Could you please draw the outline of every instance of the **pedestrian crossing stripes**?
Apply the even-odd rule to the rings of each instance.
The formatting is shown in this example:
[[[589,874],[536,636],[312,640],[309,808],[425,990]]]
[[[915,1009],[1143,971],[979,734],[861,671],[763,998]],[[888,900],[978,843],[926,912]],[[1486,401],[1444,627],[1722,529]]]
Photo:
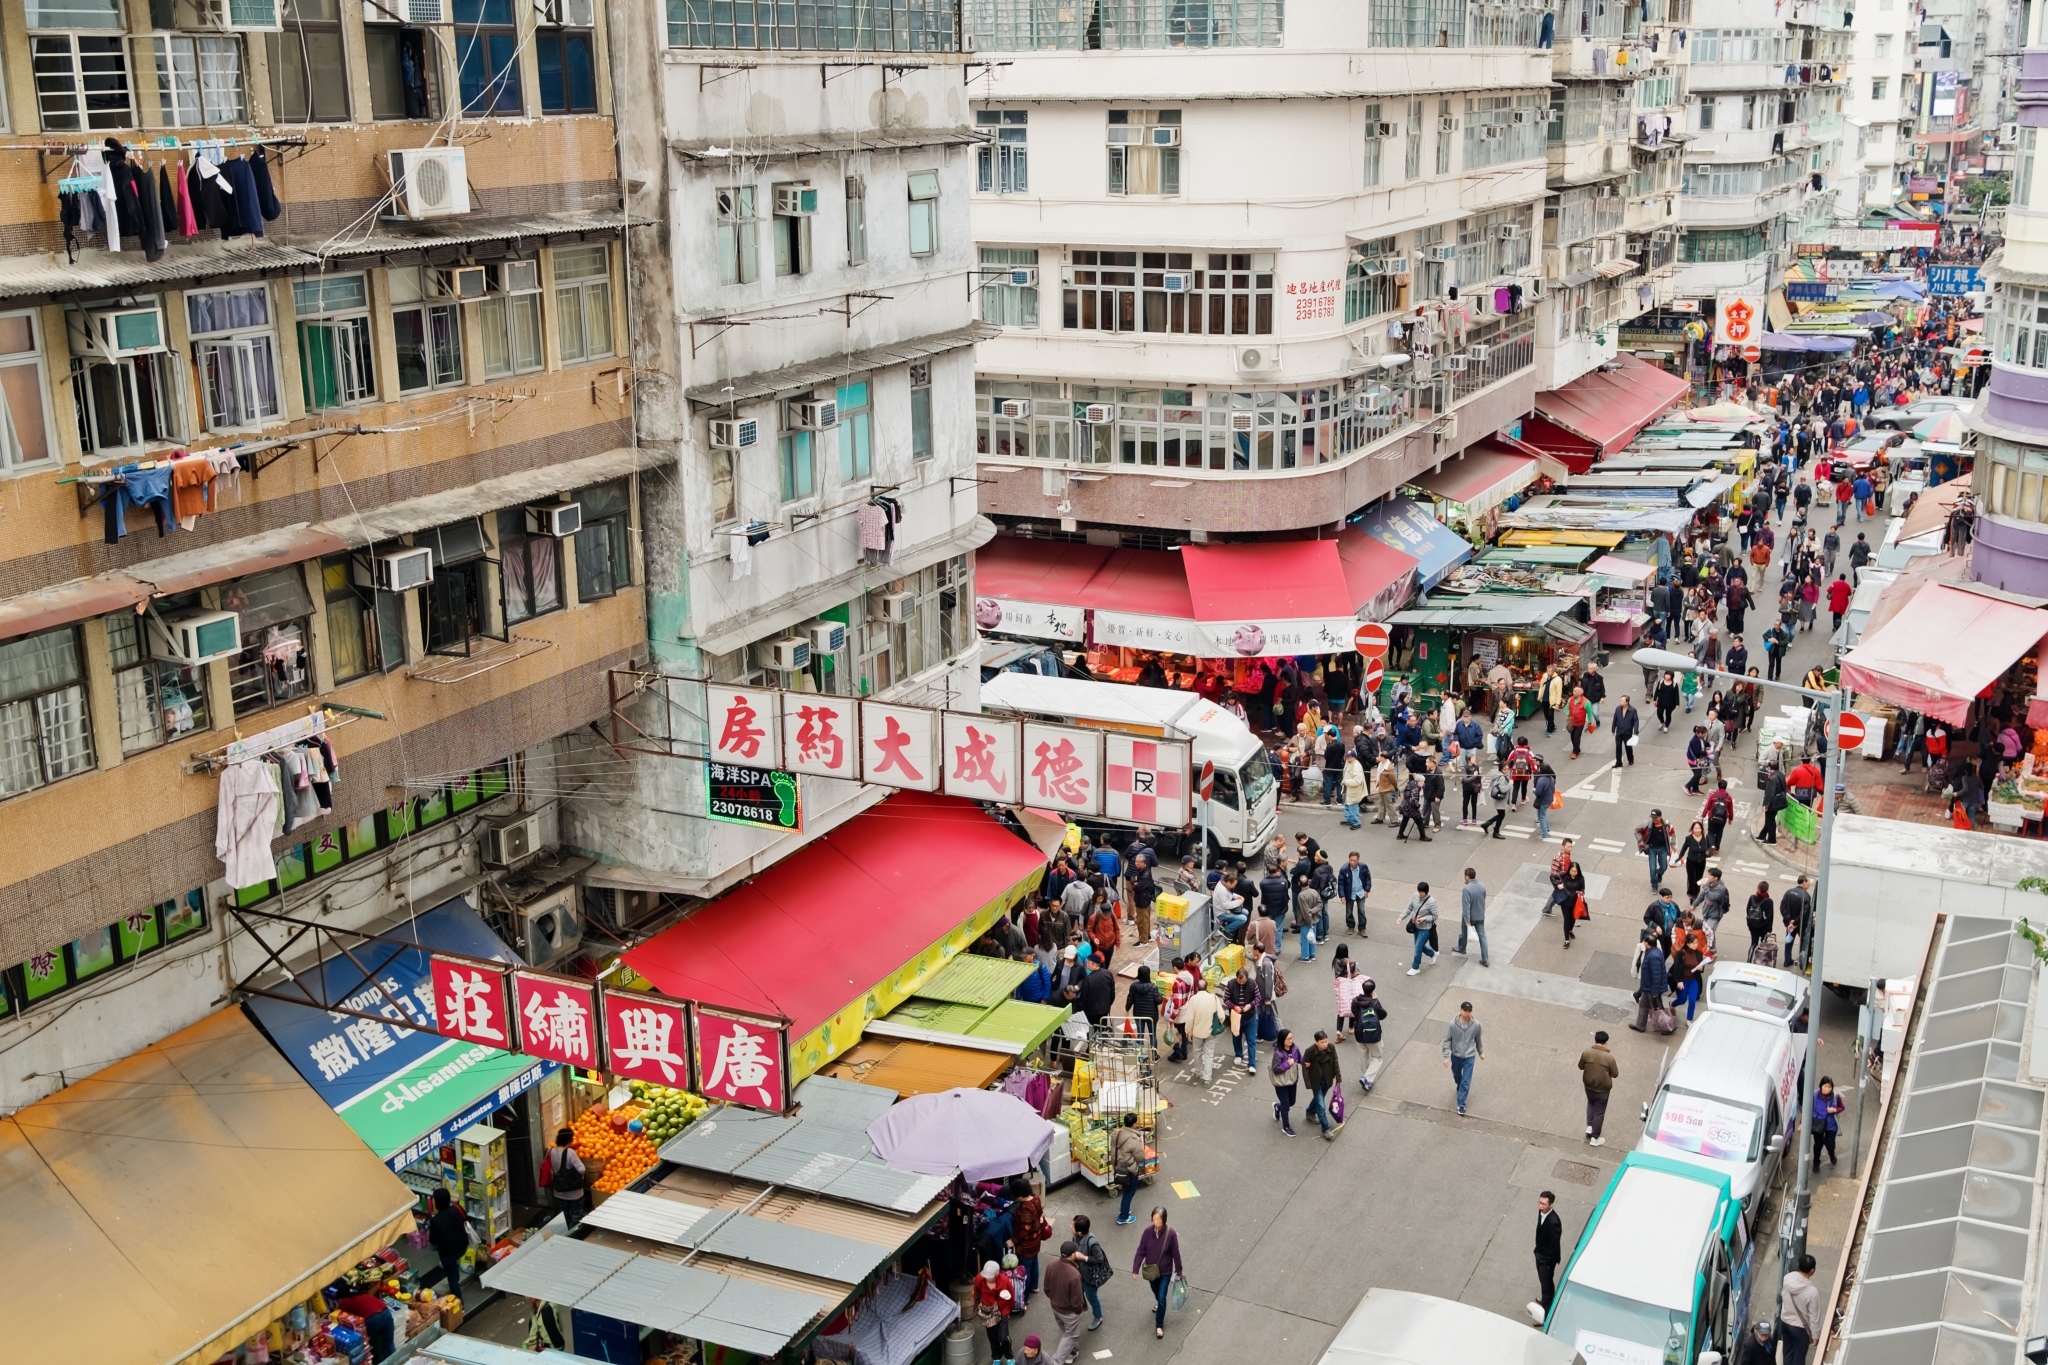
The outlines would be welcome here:
[[[1594,849],[1607,853],[1616,853],[1624,851],[1626,847],[1622,841],[1599,837],[1594,837],[1588,841]]]

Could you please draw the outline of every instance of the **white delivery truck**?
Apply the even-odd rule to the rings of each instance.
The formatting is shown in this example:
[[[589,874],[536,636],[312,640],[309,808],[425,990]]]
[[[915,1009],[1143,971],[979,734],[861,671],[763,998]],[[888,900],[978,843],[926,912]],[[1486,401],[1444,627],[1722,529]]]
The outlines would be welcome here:
[[[1572,1345],[1544,1335],[1539,1330],[1469,1304],[1418,1293],[1376,1287],[1369,1290],[1334,1337],[1318,1365],[1501,1365],[1586,1365]]]
[[[1833,833],[1821,977],[1832,985],[1863,990],[1874,980],[1917,979],[1938,913],[2017,919],[2025,916],[2038,926],[2048,923],[2048,895],[2016,889],[2023,878],[2048,878],[2048,842],[1843,813]]]
[[[1249,728],[1230,711],[1191,692],[1003,671],[984,681],[981,696],[984,710],[1103,729],[1192,741],[1192,772],[1199,773],[1205,761],[1215,763],[1213,795],[1207,806],[1210,835],[1216,851],[1251,855],[1261,850],[1277,830],[1277,788],[1262,745]],[[1192,804],[1197,829],[1201,823],[1204,804],[1197,794]]]

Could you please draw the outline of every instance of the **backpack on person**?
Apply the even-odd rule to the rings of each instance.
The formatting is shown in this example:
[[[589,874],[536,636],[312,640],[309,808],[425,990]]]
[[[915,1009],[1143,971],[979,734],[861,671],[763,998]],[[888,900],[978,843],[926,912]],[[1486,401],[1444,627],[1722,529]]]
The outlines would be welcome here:
[[[568,1149],[558,1147],[550,1150],[544,1166],[549,1177],[547,1186],[557,1200],[572,1201],[581,1199],[584,1195],[586,1174],[570,1162]]]
[[[1375,1045],[1382,1041],[1381,1007],[1375,996],[1362,994],[1354,1000],[1352,1012],[1352,1024],[1354,1036],[1360,1044]]]
[[[1497,773],[1493,778],[1489,790],[1489,797],[1496,803],[1506,802],[1510,796],[1510,787],[1504,774]]]

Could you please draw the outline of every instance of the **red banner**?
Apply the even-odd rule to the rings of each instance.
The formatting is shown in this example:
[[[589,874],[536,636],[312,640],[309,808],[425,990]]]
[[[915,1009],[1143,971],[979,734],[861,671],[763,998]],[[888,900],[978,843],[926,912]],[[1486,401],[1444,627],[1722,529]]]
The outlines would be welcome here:
[[[504,1050],[513,1050],[506,971],[501,967],[495,970],[478,963],[435,955],[430,962],[433,1008],[438,1032],[443,1036]]]
[[[697,1092],[707,1099],[780,1114],[789,1110],[789,1051],[786,1025],[748,1016],[733,1014],[698,1006],[695,1010],[694,1056],[696,1060]]]
[[[676,1088],[690,1089],[688,1004],[642,993],[606,989],[603,994],[605,1064],[603,1069],[616,1077],[653,1082]]]
[[[589,981],[520,970],[513,974],[521,1053],[585,1069],[596,1069],[599,1061],[597,988]]]

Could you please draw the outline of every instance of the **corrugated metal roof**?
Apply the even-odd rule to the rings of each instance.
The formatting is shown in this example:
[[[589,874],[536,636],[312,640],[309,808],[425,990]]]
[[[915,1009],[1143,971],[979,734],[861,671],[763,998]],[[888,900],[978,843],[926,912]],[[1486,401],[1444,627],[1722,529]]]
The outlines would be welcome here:
[[[679,1200],[621,1190],[589,1211],[584,1220],[597,1226],[657,1241],[681,1245],[694,1233],[708,1230],[731,1215]]]
[[[788,1188],[772,1191],[754,1182],[710,1173],[677,1169],[669,1171],[655,1188],[661,1192],[684,1198],[707,1207],[746,1210],[754,1216],[883,1245],[899,1245],[914,1233],[937,1195],[923,1207],[907,1213],[886,1207],[816,1198],[814,1192]]]
[[[731,1174],[752,1156],[800,1124],[800,1119],[749,1115],[741,1111],[722,1108],[692,1124],[658,1151],[661,1159],[682,1166]]]
[[[813,1075],[799,1084],[794,1091],[801,1119],[808,1123],[824,1124],[865,1134],[867,1127],[894,1103],[892,1096],[857,1082],[839,1080],[828,1075]]]
[[[528,239],[541,240],[586,233],[615,233],[630,225],[623,211],[615,209],[495,218],[456,216],[405,224],[379,223],[369,234],[340,240],[331,236],[297,241],[314,264],[323,259],[344,259],[402,253],[436,248]]]
[[[482,1276],[485,1286],[504,1292],[539,1297],[558,1303],[574,1303],[633,1258],[632,1253],[565,1236],[555,1236],[522,1255],[489,1268]]]
[[[115,253],[81,247],[77,263],[68,262],[60,252],[0,258],[0,298],[110,296],[156,288],[195,279],[246,273],[278,272],[317,264],[317,259],[302,250],[269,238],[242,237],[171,245],[162,259],[148,263],[139,249]]]
[[[726,163],[754,159],[772,159],[862,151],[905,150],[936,146],[968,145],[990,140],[971,126],[894,131],[875,130],[774,136],[723,141],[714,139],[671,142],[671,150],[687,160],[715,163]]]
[[[828,1279],[858,1282],[889,1252],[872,1244],[735,1213],[726,1217],[706,1234],[700,1229],[687,1234],[681,1243],[734,1259],[760,1263]]]
[[[728,1120],[726,1109],[700,1120],[660,1150],[661,1158],[678,1166],[845,1199],[905,1213],[918,1212],[944,1191],[945,1179],[894,1170],[874,1157],[865,1130],[844,1129],[825,1122],[784,1119]]]
[[[976,323],[965,328],[908,339],[834,357],[747,376],[740,376],[689,390],[686,399],[703,407],[720,407],[801,393],[824,383],[879,368],[906,363],[968,346],[1000,334],[1000,328],[992,324]]]
[[[965,953],[957,956],[931,979],[917,988],[915,995],[928,999],[986,1006],[995,1006],[1010,998],[1021,983],[1035,971],[1035,963]]]
[[[858,1078],[860,1084],[902,1097],[939,1092],[956,1087],[986,1088],[1014,1063],[1007,1054],[917,1041],[869,1038],[830,1064],[832,1074],[842,1079]]]

